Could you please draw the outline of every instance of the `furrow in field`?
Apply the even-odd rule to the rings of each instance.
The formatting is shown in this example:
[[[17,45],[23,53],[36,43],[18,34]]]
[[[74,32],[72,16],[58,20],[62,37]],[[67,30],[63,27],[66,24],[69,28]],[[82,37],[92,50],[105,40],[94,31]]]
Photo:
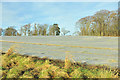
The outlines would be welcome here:
[[[74,47],[78,48],[82,48],[95,49],[102,49],[107,50],[105,49],[110,50],[119,50],[115,48],[107,48],[95,47],[89,47],[81,46],[77,46],[65,45],[52,44],[48,44],[36,43],[32,43],[22,42],[10,41],[1,40],[0,42],[5,42],[12,43],[16,43],[27,44],[40,45],[55,46],[59,46],[70,47],[76,48]]]

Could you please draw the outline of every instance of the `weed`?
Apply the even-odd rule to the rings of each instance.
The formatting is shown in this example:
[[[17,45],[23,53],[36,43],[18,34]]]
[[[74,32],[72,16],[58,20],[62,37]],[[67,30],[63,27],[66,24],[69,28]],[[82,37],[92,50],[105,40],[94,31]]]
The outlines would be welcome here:
[[[64,68],[67,69],[69,69],[71,65],[71,62],[68,55],[69,53],[67,50],[65,60],[65,64]]]

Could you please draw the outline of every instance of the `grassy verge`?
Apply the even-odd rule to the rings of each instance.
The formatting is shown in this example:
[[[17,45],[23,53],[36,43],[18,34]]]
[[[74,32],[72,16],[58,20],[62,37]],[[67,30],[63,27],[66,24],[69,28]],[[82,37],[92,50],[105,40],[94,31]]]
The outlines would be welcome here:
[[[110,69],[109,67],[103,66],[90,65],[78,63],[74,63],[70,62],[70,61],[67,56],[65,60],[65,61],[49,59],[47,58],[42,58],[34,57],[25,55],[21,55],[16,53],[15,54],[12,48],[10,48],[6,53],[2,53],[2,55],[0,55],[1,58],[2,56],[2,66],[0,67],[0,71],[2,71],[2,78],[118,78],[118,69]]]

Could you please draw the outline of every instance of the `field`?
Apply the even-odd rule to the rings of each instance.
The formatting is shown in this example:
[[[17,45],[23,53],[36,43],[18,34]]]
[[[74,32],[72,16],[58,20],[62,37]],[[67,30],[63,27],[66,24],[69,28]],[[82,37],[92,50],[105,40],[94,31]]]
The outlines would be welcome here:
[[[5,78],[117,78],[118,76],[118,67],[118,38],[116,37],[105,37],[85,36],[40,36],[24,37],[26,36],[18,37],[11,37],[5,36],[7,37],[1,37],[0,43],[2,46],[0,47],[2,52],[2,55],[0,55],[2,63],[2,65],[0,71],[2,71],[2,77]]]
[[[92,64],[108,65],[109,66],[114,67],[118,67],[118,37],[106,37],[88,36],[29,36],[15,37],[9,36],[11,37],[4,36],[6,37],[1,37],[0,45],[2,43],[1,50],[5,51],[9,49],[12,46],[14,46],[17,53],[28,55],[41,57],[45,57],[45,56],[49,58],[65,60],[66,53],[67,54],[72,55],[72,61],[77,62]]]
[[[40,78],[83,78],[83,80],[86,80],[86,78],[118,78],[118,69],[114,68],[110,68],[105,66],[96,65],[98,66],[92,65],[90,65],[78,63],[72,63],[69,58],[69,56],[66,56],[65,61],[57,60],[46,58],[42,58],[34,57],[26,55],[22,55],[15,53],[13,47],[11,47],[6,53],[2,53],[2,55],[0,55],[1,58],[2,56],[2,66],[0,66],[0,73],[2,70],[2,79],[7,78],[37,78],[35,79]]]

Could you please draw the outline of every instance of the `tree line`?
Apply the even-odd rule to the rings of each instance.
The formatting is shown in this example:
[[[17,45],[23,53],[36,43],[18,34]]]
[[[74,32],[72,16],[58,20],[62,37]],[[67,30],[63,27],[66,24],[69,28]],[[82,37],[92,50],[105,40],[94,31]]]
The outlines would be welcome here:
[[[22,26],[20,30],[20,34],[23,35],[27,36],[26,35],[30,36],[34,35],[32,36],[43,35],[43,36],[50,35],[59,35],[60,33],[60,27],[59,29],[58,24],[56,24],[50,25],[49,29],[49,33],[46,31],[48,31],[47,28],[48,30],[48,25],[46,24],[42,25],[38,24],[34,24],[33,30],[29,29],[31,28],[31,25],[29,24]]]
[[[76,22],[76,26],[79,30],[79,35],[86,36],[119,36],[120,34],[119,32],[120,30],[118,26],[118,11],[101,10],[97,12],[92,16],[88,16],[80,19]]]
[[[0,35],[4,34],[2,35],[5,36],[36,36],[40,35],[44,36],[51,35],[57,36],[60,35],[60,27],[59,29],[58,24],[54,24],[49,26],[46,24],[41,25],[39,24],[34,24],[34,26],[31,25],[31,24],[27,24],[23,26],[21,26],[19,31],[14,28],[14,26],[9,27],[5,29],[0,28]]]
[[[59,36],[61,32],[64,36],[65,35],[71,31],[64,29],[66,28],[62,28],[60,31],[60,26],[59,28],[58,24],[54,24],[49,26],[48,24],[42,24],[44,25],[38,24],[35,23],[34,25],[30,24],[27,24],[23,26],[21,26],[19,30],[15,29],[15,27],[13,26],[11,26],[5,29],[0,28],[0,37],[1,35],[4,36]]]
[[[119,17],[119,14],[117,10],[115,11],[103,10],[99,10],[101,11],[97,11],[93,16],[87,16],[78,20],[76,23],[76,27],[79,31],[72,33],[75,34],[76,34],[84,36],[120,36],[120,28],[118,26],[120,21],[118,17]],[[5,37],[6,36],[39,36],[37,35],[47,36],[51,35],[55,36],[59,36],[61,32],[64,36],[65,35],[71,31],[64,29],[66,28],[59,29],[61,28],[57,25],[59,24],[55,24],[48,26],[48,24],[42,24],[44,25],[38,24],[33,24],[35,25],[30,24],[26,24],[26,25],[20,27],[20,30],[17,30],[13,27],[9,27],[5,29],[0,28],[0,37],[3,33]]]

